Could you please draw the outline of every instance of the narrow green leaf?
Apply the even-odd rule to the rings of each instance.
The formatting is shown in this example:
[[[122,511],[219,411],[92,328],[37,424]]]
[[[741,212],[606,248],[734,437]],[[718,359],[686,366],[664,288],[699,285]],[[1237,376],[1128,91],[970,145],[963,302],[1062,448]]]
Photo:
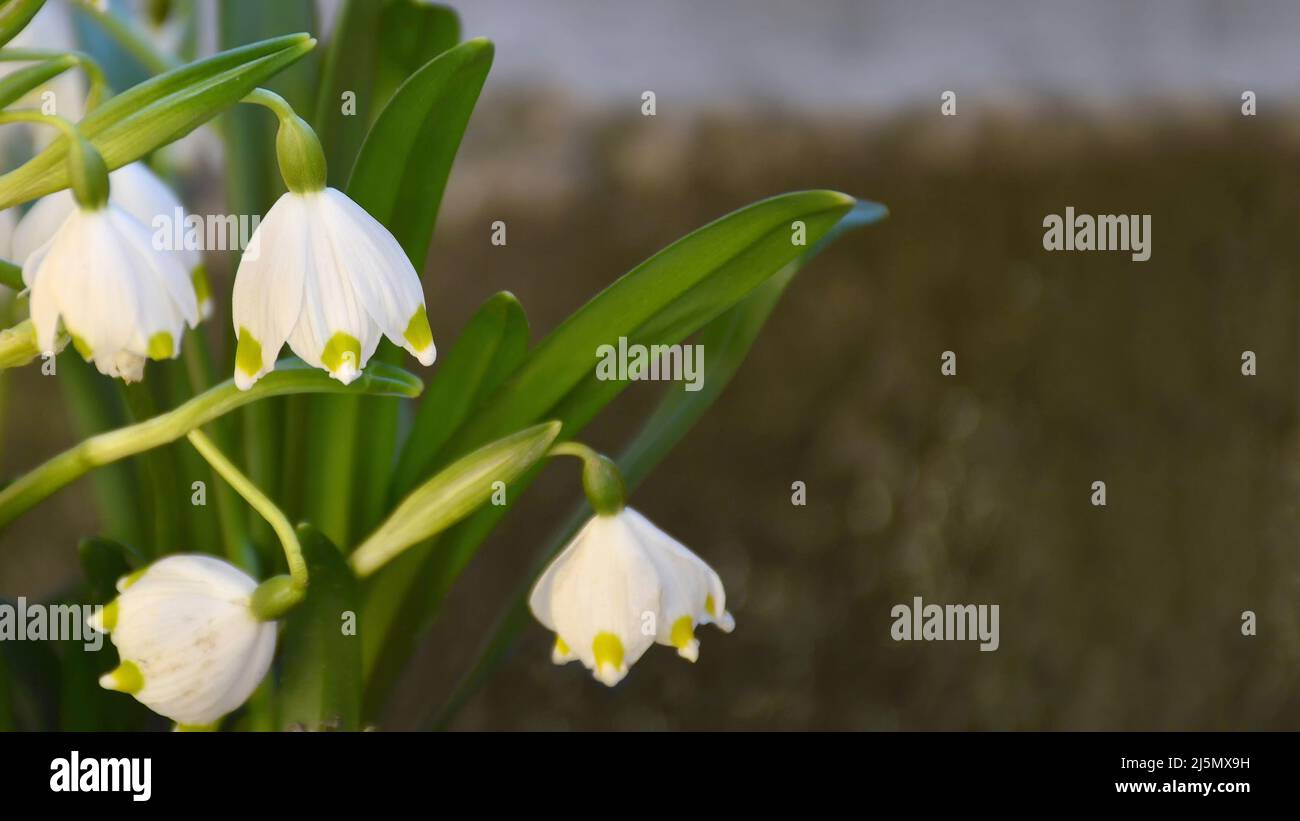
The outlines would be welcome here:
[[[382,4],[380,31],[380,60],[375,91],[377,111],[382,109],[399,86],[429,61],[453,47],[461,40],[461,25],[457,13],[449,6],[417,0],[390,0]]]
[[[559,422],[549,422],[525,429],[478,449],[453,463],[412,492],[374,533],[352,553],[349,562],[359,576],[367,576],[411,546],[431,537],[464,518],[489,500],[498,482],[506,486],[530,468],[544,456],[560,431]]]
[[[349,569],[339,549],[309,524],[297,528],[310,576],[306,597],[287,617],[282,641],[283,667],[280,682],[280,721],[285,729],[332,730],[359,730],[361,697],[361,622],[355,617],[360,610],[358,581]]]
[[[788,264],[731,309],[706,324],[696,341],[706,352],[707,374],[701,391],[669,390],[617,461],[629,491],[634,490],[685,435],[725,389],[748,354],[759,333],[793,277],[822,250],[845,233],[885,218],[887,209],[876,203],[861,200],[825,236],[798,259]],[[435,717],[434,726],[444,726],[501,662],[530,617],[526,596],[537,576],[591,514],[585,502],[578,506],[538,554],[533,566],[499,618],[477,660],[458,683],[449,701]],[[476,523],[473,518],[442,540],[480,541],[485,535],[470,531]],[[458,547],[454,544],[447,547],[450,553]]]
[[[0,6],[0,47],[7,43],[22,31],[43,5],[46,0],[5,0]]]
[[[815,244],[852,208],[854,199],[834,191],[808,191],[777,196],[748,206],[695,231],[651,257],[605,289],[543,340],[520,368],[457,435],[449,447],[454,454],[546,416],[584,377],[594,379],[597,348],[603,344],[617,345],[620,336],[630,337],[643,326],[657,328],[662,336],[684,337],[723,311],[807,249],[792,243],[792,224],[802,221],[808,243]],[[565,419],[566,435],[577,429]],[[641,342],[651,335],[643,332],[637,337]]]
[[[493,59],[494,50],[491,41],[475,38],[434,58],[402,85],[380,115],[367,136],[348,181],[347,193],[394,234],[417,270],[422,270],[443,194],[457,151]]]
[[[78,125],[80,131],[100,152],[110,170],[125,165],[166,144],[179,139],[309,52],[316,42],[304,33],[277,38],[223,52],[157,76],[116,96],[89,113]],[[23,165],[0,178],[0,210],[67,187],[67,138],[61,138]]]

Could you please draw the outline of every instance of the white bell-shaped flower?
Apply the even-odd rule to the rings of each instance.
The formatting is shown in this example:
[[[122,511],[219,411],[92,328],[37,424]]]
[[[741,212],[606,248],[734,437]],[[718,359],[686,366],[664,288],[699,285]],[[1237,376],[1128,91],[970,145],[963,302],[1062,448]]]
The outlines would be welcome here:
[[[244,390],[272,368],[285,341],[297,356],[346,384],[358,377],[384,335],[428,366],[434,361],[435,352],[419,277],[395,238],[371,215],[341,192],[326,188],[304,193],[290,191],[280,197],[260,223],[238,267],[233,296],[233,318],[238,340],[235,368],[235,383]]]
[[[22,279],[31,292],[30,309],[38,346],[44,352],[53,352],[60,319],[78,351],[104,374],[135,382],[142,377],[146,357],[160,360],[178,355],[185,325],[194,326],[198,323],[197,302],[190,279],[177,261],[153,250],[149,230],[119,207],[110,204],[98,209],[74,208],[51,238],[25,258]]]
[[[121,209],[150,230],[150,243],[155,252],[172,259],[181,266],[190,278],[195,291],[200,315],[206,319],[212,312],[210,290],[200,251],[176,242],[174,237],[184,236],[186,213],[178,195],[141,160],[117,169],[109,174],[110,190],[108,203]],[[65,189],[40,199],[23,217],[14,228],[10,258],[21,264],[35,251],[47,242],[77,207],[72,191]]]
[[[697,625],[713,623],[729,633],[735,622],[725,608],[725,593],[718,575],[701,559],[634,510],[625,507],[615,514],[593,516],[543,573],[532,590],[529,603],[534,616],[557,635],[552,657],[558,665],[579,658],[598,680],[612,687],[653,643],[676,647],[679,655],[693,662],[698,658],[699,644],[693,632]]]
[[[109,633],[121,659],[120,666],[100,679],[102,687],[129,693],[152,710],[182,725],[208,725],[244,704],[263,678],[272,662],[276,640],[276,622],[258,621],[249,606],[257,581],[220,559],[201,555],[179,554],[164,558],[118,582],[120,596],[89,621],[92,628]]]

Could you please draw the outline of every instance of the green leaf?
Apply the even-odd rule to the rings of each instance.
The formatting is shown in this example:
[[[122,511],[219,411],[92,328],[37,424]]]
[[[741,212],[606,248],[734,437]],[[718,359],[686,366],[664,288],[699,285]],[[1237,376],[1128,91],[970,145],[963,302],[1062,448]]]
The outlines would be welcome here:
[[[380,27],[380,60],[375,90],[376,110],[382,110],[397,88],[419,69],[434,58],[453,47],[461,40],[461,25],[457,13],[449,6],[415,0],[388,0],[383,3]]]
[[[407,493],[433,470],[437,454],[453,433],[467,418],[470,412],[518,366],[526,354],[529,334],[528,322],[522,307],[512,293],[499,292],[487,300],[472,317],[450,350],[442,359],[437,374],[425,394],[391,479],[389,497],[394,501]]]
[[[359,576],[367,576],[412,545],[429,538],[464,518],[489,500],[497,482],[509,484],[544,457],[560,430],[559,422],[549,422],[525,429],[476,450],[451,464],[415,490],[401,502],[388,518],[350,557],[349,562]]]
[[[887,216],[887,209],[876,203],[861,200],[839,223],[801,257],[787,265],[731,309],[709,322],[695,341],[707,352],[708,374],[700,391],[669,390],[617,461],[629,491],[634,490],[685,435],[725,389],[748,354],[761,330],[792,278],[822,250],[846,232],[877,222]],[[444,725],[499,665],[521,630],[531,621],[526,598],[535,578],[591,514],[585,502],[572,512],[563,526],[538,554],[530,573],[525,576],[470,670],[460,679],[450,699],[435,719],[435,726]],[[454,530],[448,537],[455,538],[461,534]],[[465,529],[476,524],[470,519]],[[470,541],[478,534],[467,534]]]
[[[309,52],[316,42],[304,33],[280,37],[227,51],[159,75],[116,96],[95,109],[78,124],[79,132],[96,146],[109,169],[115,169],[181,137],[245,96],[248,92]],[[67,139],[62,138],[20,167],[0,178],[0,210],[69,186],[66,163]]]
[[[280,682],[280,713],[282,727],[313,730],[359,730],[361,697],[361,623],[355,616],[360,610],[358,581],[347,566],[339,549],[310,525],[298,526],[298,534],[310,574],[306,597],[287,617],[282,641],[283,667]]]
[[[465,130],[493,60],[494,48],[490,41],[475,38],[436,57],[407,80],[384,109],[367,136],[346,187],[348,195],[391,231],[417,270],[422,270],[446,183]]]
[[[422,269],[450,169],[472,110],[492,61],[493,48],[490,42],[476,39],[438,56],[415,74],[398,91],[369,132],[348,183],[347,194],[392,232],[418,271]],[[381,512],[396,442],[397,406],[394,402],[343,400],[315,402],[309,428],[311,441],[330,441],[333,447],[308,450],[307,517],[338,543],[349,544],[353,533],[371,527]],[[354,507],[335,503],[357,475],[367,478]],[[401,351],[384,342],[375,360],[400,362]],[[367,434],[364,448],[356,439],[364,418]]]
[[[0,6],[0,47],[7,43],[22,31],[43,5],[46,0],[5,0]]]
[[[636,337],[638,341],[673,342],[689,334],[726,309],[807,249],[791,242],[793,222],[804,222],[806,240],[814,245],[853,207],[854,199],[834,191],[807,191],[776,196],[736,211],[680,239],[624,275],[570,317],[535,348],[525,363],[457,435],[449,447],[454,454],[545,417],[586,377],[593,381],[597,347],[603,344],[617,345],[619,337]],[[566,437],[579,428],[563,416]],[[590,418],[591,402],[574,409]]]
[[[92,470],[176,440],[190,431],[240,407],[263,398],[303,393],[342,393],[413,397],[420,393],[423,385],[418,378],[398,368],[380,363],[371,363],[352,385],[345,386],[324,372],[295,359],[278,361],[275,369],[245,391],[239,391],[232,378],[170,411],[143,422],[89,438],[22,476],[0,491],[0,528],[57,490]]]

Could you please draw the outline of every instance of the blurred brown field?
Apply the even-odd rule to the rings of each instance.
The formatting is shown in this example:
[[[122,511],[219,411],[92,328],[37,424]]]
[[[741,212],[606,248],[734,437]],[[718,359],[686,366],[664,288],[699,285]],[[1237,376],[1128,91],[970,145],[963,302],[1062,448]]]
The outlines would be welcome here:
[[[731,637],[703,628],[701,660],[692,668],[666,648],[652,648],[621,686],[608,691],[577,666],[553,668],[546,631],[531,623],[507,662],[449,725],[461,729],[1300,729],[1300,430],[1300,283],[1296,237],[1300,216],[1300,120],[1240,116],[1235,108],[938,116],[938,106],[881,122],[847,115],[693,111],[652,118],[595,113],[548,95],[499,96],[477,112],[452,178],[426,278],[434,334],[444,352],[475,307],[495,290],[513,290],[528,311],[536,340],[613,278],[689,230],[765,195],[824,186],[887,203],[891,218],[842,240],[798,276],[726,394],[633,498],[633,504],[718,568],[739,626]],[[557,463],[480,552],[455,588],[380,724],[392,728],[425,727],[485,640],[506,599],[579,496],[572,466]],[[29,513],[0,537],[0,595],[40,597],[76,576],[75,541],[97,527],[89,482],[82,481]],[[1,466],[9,478],[73,442],[54,383],[31,367],[6,375]],[[1042,219],[1071,205],[1079,212],[1152,214],[1152,260],[1134,264],[1126,253],[1048,253],[1042,249]],[[999,604],[1000,649],[982,654],[974,642],[892,642],[890,609],[918,595],[927,602]],[[612,453],[633,433],[663,386],[634,385],[583,438]],[[493,220],[507,221],[508,246],[488,243]],[[940,353],[957,353],[958,375],[940,376]],[[1107,482],[1107,507],[1089,504],[1093,481]],[[1242,611],[1258,614],[1258,636],[1241,635]],[[1258,355],[1258,375],[1241,375],[1242,351]],[[808,505],[791,505],[793,481],[806,482]]]

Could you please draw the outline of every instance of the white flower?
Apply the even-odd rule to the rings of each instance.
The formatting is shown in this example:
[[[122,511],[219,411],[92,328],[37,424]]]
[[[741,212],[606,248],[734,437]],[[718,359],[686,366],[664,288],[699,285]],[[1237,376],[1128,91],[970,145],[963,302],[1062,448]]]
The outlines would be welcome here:
[[[185,211],[179,198],[142,160],[121,167],[109,174],[110,189],[109,203],[121,209],[145,226],[156,230],[150,237],[151,246],[157,254],[169,257],[182,266],[192,281],[198,301],[199,312],[205,319],[211,315],[212,309],[209,287],[199,251],[192,248],[163,248],[155,241],[156,231],[179,220],[181,229],[185,227]],[[18,223],[14,230],[10,258],[21,264],[35,251],[49,240],[77,207],[72,191],[65,189],[40,199]],[[165,233],[169,238],[174,232],[168,228]]]
[[[336,189],[326,188],[316,192],[283,194],[259,225],[249,245],[258,252],[245,254],[238,267],[233,296],[233,318],[238,340],[235,373],[236,385],[245,390],[272,368],[285,341],[300,358],[346,384],[357,378],[384,335],[428,366],[433,363],[435,352],[419,277],[394,237],[362,208]]]
[[[593,516],[539,578],[530,595],[530,607],[535,617],[557,635],[552,657],[558,665],[579,658],[598,680],[613,687],[653,642],[677,648],[679,655],[693,662],[698,658],[699,641],[694,637],[695,625],[714,623],[727,633],[734,629],[734,621],[725,608],[725,593],[719,577],[704,561],[637,512],[626,507],[615,514]]]
[[[39,349],[53,352],[60,318],[78,351],[104,374],[135,382],[142,377],[145,358],[169,358],[178,355],[185,323],[195,327],[198,319],[195,293],[189,277],[176,260],[153,251],[149,229],[112,203],[98,209],[74,208],[49,240],[29,254],[23,264],[23,281],[31,291],[30,310]]]
[[[120,596],[89,621],[94,629],[109,633],[123,663],[99,680],[105,688],[130,693],[146,706],[182,725],[209,725],[244,703],[265,676],[275,651],[276,623],[258,621],[249,606],[257,582],[233,566],[212,556],[177,554],[162,559],[119,582]]]

